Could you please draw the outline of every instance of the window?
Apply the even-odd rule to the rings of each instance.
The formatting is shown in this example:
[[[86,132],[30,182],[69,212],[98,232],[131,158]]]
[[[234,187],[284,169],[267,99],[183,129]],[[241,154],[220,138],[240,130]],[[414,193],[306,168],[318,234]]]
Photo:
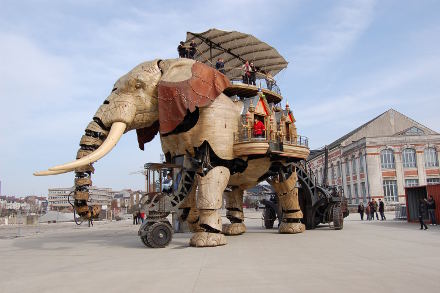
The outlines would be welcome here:
[[[405,186],[408,187],[418,186],[419,184],[419,183],[418,179],[405,179]]]
[[[360,173],[364,173],[364,155],[361,154],[359,158],[359,169]]]
[[[352,199],[352,197],[351,188],[349,184],[348,183],[346,187],[347,189],[347,196],[350,203]]]
[[[427,178],[427,184],[436,184],[440,183],[440,178]]]
[[[366,202],[366,186],[365,182],[361,182],[361,189],[363,201]]]
[[[346,174],[344,175],[349,176],[350,172],[349,167],[349,162],[347,159],[345,166],[346,164],[346,173],[345,171]]]
[[[402,153],[403,167],[406,168],[416,168],[416,151],[413,149],[404,149]]]
[[[384,196],[384,200],[387,202],[396,202],[398,201],[397,182],[396,180],[384,180],[383,182]]]
[[[352,160],[352,175],[355,175],[357,173],[356,158],[353,157]]]
[[[438,167],[439,165],[436,149],[431,147],[424,149],[424,153],[425,167],[429,168],[432,167]]]
[[[342,162],[338,161],[337,166],[337,175],[339,179],[341,176],[341,171],[342,173],[341,167],[341,163]]]
[[[356,202],[357,203],[359,203],[359,199],[358,188],[358,184],[354,184],[354,194]]]
[[[335,171],[335,169],[332,163],[330,167],[332,171],[330,180],[336,180]]]
[[[424,133],[424,131],[414,126],[410,128],[405,131],[405,134],[408,135],[423,135]]]
[[[381,160],[381,168],[384,169],[395,169],[395,165],[394,152],[390,149],[384,149],[386,150],[382,150],[380,154]]]

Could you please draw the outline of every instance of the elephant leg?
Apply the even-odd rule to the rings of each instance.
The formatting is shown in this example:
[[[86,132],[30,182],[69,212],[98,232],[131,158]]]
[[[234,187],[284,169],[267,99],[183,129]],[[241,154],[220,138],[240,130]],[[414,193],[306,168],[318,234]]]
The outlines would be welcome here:
[[[279,202],[282,210],[282,218],[279,230],[280,233],[285,233],[289,234],[302,233],[305,229],[305,225],[301,223],[301,219],[303,218],[303,214],[300,208],[298,197],[298,191],[296,187],[297,176],[295,171],[287,180],[280,182],[275,180],[270,182],[273,187],[279,198]]]
[[[204,231],[200,228],[199,221],[199,215],[200,217],[199,211],[196,206],[196,196],[197,184],[195,183],[186,197],[179,207],[182,211],[181,218],[182,222],[187,221],[190,232]]]
[[[244,221],[243,206],[243,190],[238,188],[233,188],[232,192],[225,192],[226,206],[227,211],[226,216],[232,224],[223,224],[223,233],[226,235],[238,235],[242,234],[247,230],[243,222]]]
[[[222,233],[222,224],[220,215],[218,211],[222,205],[222,196],[229,180],[230,174],[229,169],[219,166],[211,170],[204,176],[197,175],[198,189],[196,200],[196,206],[199,211],[199,225],[202,230],[195,232],[190,241],[190,246],[203,247],[224,245],[227,243],[225,237]]]

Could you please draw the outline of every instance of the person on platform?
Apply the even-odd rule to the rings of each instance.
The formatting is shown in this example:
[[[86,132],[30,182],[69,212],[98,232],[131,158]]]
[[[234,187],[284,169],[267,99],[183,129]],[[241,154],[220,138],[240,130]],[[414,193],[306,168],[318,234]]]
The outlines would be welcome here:
[[[275,83],[275,81],[273,77],[269,72],[265,72],[265,78],[267,89],[271,91]]]
[[[255,119],[254,123],[254,127],[253,134],[254,132],[254,137],[258,138],[262,138],[264,137],[265,127],[263,122],[256,118]]]
[[[249,65],[250,69],[249,71],[249,75],[250,81],[249,79],[249,84],[251,84],[255,86],[256,84],[256,75],[257,71],[256,67],[255,67],[253,62],[252,61]]]
[[[426,203],[425,199],[423,199],[421,198],[419,202],[419,208],[418,206],[419,216],[419,221],[421,226],[420,228],[422,231],[423,227],[426,231],[428,229],[427,225],[424,222],[424,218],[426,218],[426,209],[427,211]]]
[[[216,69],[223,74],[227,74],[225,72],[224,66],[225,68],[224,64],[224,60],[222,58],[218,58],[218,59],[215,66],[216,66]]]
[[[191,40],[190,45],[188,52],[188,58],[193,59],[194,59],[194,57],[197,51],[197,46],[195,42]]]
[[[360,215],[361,220],[363,220],[364,216],[364,206],[362,202],[358,205],[358,212]]]
[[[246,61],[244,65],[243,63],[242,70],[242,80],[244,84],[249,84],[250,80],[250,66],[248,61]]]
[[[426,203],[429,217],[431,221],[431,225],[437,225],[436,223],[436,219],[435,215],[436,205],[435,201],[432,196],[433,195],[429,195],[427,200]]]
[[[182,40],[177,48],[178,54],[179,54],[179,58],[186,58],[188,57],[188,53],[183,41]]]
[[[380,198],[379,201],[379,212],[381,217],[381,221],[386,220],[386,218],[384,214],[384,203]]]

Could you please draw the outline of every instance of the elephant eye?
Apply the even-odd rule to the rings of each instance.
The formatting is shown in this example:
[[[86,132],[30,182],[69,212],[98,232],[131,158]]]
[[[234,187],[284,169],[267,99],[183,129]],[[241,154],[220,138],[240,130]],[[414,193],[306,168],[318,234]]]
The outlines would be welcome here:
[[[118,89],[116,87],[112,89],[112,92],[116,91]]]

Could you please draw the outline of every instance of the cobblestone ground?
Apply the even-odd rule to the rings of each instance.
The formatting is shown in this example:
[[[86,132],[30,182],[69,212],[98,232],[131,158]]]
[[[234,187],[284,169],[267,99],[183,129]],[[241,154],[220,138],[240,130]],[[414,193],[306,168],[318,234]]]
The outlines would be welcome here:
[[[150,292],[267,292],[419,292],[440,292],[438,265],[440,261],[440,228],[432,226],[426,231],[420,231],[418,225],[399,221],[383,221],[360,222],[357,214],[349,215],[342,231],[333,231],[326,226],[297,235],[281,235],[275,230],[266,230],[261,227],[261,214],[250,210],[246,214],[247,234],[227,238],[229,245],[213,248],[193,248],[188,246],[190,234],[175,234],[169,247],[162,249],[146,249],[137,236],[137,226],[133,226],[130,221],[112,222],[96,222],[94,227],[77,226],[72,223],[46,224],[25,227],[0,226],[0,292],[124,292],[128,290]]]

